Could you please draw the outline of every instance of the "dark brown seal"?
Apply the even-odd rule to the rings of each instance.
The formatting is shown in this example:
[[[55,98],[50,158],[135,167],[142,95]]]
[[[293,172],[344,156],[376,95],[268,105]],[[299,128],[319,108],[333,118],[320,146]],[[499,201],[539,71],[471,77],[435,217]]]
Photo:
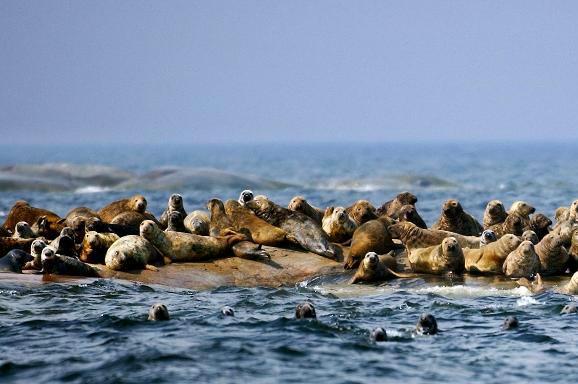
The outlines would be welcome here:
[[[49,239],[53,239],[58,236],[61,230],[65,226],[64,223],[65,220],[53,212],[44,209],[31,206],[27,201],[19,200],[14,205],[9,212],[5,222],[2,226],[4,229],[13,232],[17,223],[21,221],[25,221],[32,226],[40,219],[44,217],[46,221],[46,233],[39,234]]]
[[[483,229],[482,225],[471,215],[465,212],[458,200],[450,199],[445,202],[442,207],[442,212],[440,217],[436,223],[432,227],[432,229],[443,230],[458,233],[464,235],[478,236],[482,233]]]
[[[535,232],[539,240],[546,236],[550,231],[550,226],[552,225],[552,221],[545,215],[541,213],[533,214],[530,220],[529,225],[529,229]]]
[[[30,250],[31,245],[34,239],[17,239],[10,237],[0,237],[0,257],[4,255],[10,251],[14,249],[18,249],[26,251]]]
[[[507,216],[504,222],[492,225],[486,229],[493,230],[497,237],[500,238],[506,234],[513,234],[517,236],[521,236],[524,231],[524,227],[523,220],[518,214],[512,213]]]
[[[502,223],[506,220],[507,214],[505,208],[503,204],[500,200],[491,200],[486,206],[483,218],[483,227],[487,229],[488,228],[494,225]]]
[[[344,269],[351,269],[356,268],[368,252],[374,252],[378,254],[384,254],[399,247],[393,241],[386,224],[382,220],[378,219],[368,221],[357,228],[353,234],[350,251],[345,260],[344,265]]]
[[[480,247],[481,238],[473,236],[466,236],[447,231],[424,229],[418,227],[414,224],[409,222],[401,222],[387,227],[391,236],[395,239],[400,239],[409,251],[416,248],[423,248],[441,244],[446,237],[453,237],[457,240],[461,247],[478,248]]]
[[[85,232],[93,231],[101,233],[114,233],[121,237],[129,235],[139,235],[139,226],[129,226],[117,224],[104,223],[101,219],[97,218],[91,218],[86,220],[85,227]]]
[[[376,209],[369,201],[365,200],[358,200],[351,206],[346,208],[346,212],[356,223],[359,226],[367,221],[377,219]]]
[[[147,206],[147,201],[145,197],[141,195],[134,195],[132,197],[115,201],[107,205],[99,210],[98,213],[99,217],[105,222],[110,222],[118,215],[124,212],[129,211],[133,211],[141,213],[145,213]]]
[[[161,228],[167,228],[168,224],[169,214],[175,211],[181,213],[183,219],[187,217],[187,213],[184,208],[182,195],[178,194],[172,194],[169,198],[167,207],[161,215],[159,219],[159,223]]]
[[[392,218],[397,219],[399,216],[399,211],[402,207],[406,205],[415,206],[418,200],[416,196],[409,192],[405,191],[400,193],[393,199],[388,201],[383,204],[375,211],[378,216],[386,215]]]
[[[567,251],[563,246],[563,241],[560,236],[550,233],[543,238],[535,247],[535,253],[539,256],[541,267],[541,275],[546,276],[558,275],[565,272],[569,256]]]
[[[427,229],[427,226],[425,222],[421,217],[414,206],[410,205],[404,205],[399,210],[397,219],[401,222],[406,221],[414,223],[417,226],[424,229]]]
[[[68,256],[56,254],[52,248],[47,247],[42,250],[42,273],[47,274],[67,275],[74,276],[99,277],[98,272],[92,267],[76,258]]]

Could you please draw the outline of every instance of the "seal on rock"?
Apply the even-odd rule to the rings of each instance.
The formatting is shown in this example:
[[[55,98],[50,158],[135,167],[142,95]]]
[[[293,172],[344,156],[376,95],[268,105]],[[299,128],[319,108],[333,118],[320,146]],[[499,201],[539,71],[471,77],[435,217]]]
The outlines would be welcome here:
[[[204,211],[200,210],[195,210],[187,215],[184,220],[184,225],[188,232],[198,235],[207,236],[209,235],[210,225],[210,221],[208,213]]]
[[[6,220],[2,226],[5,229],[13,232],[17,223],[21,221],[25,221],[31,225],[35,224],[37,220],[44,216],[46,221],[46,232],[38,235],[45,236],[49,239],[54,239],[60,232],[64,225],[64,219],[63,219],[53,212],[40,208],[33,207],[27,202],[23,200],[18,200],[8,213]]]
[[[552,221],[548,217],[541,213],[537,213],[530,218],[529,227],[530,230],[534,231],[538,238],[540,240],[550,232],[550,226],[552,225]]]
[[[524,229],[523,219],[517,214],[514,213],[507,216],[504,222],[493,225],[487,228],[493,230],[498,238],[500,238],[506,234],[513,234],[520,237],[523,233]]]
[[[103,233],[114,233],[121,237],[129,235],[139,235],[139,226],[129,226],[117,224],[104,223],[101,219],[97,218],[91,218],[87,220],[85,226],[85,232],[92,231]]]
[[[168,224],[169,214],[174,211],[181,213],[183,219],[188,215],[184,208],[183,203],[183,197],[179,194],[172,194],[169,198],[167,207],[161,215],[159,219],[159,223],[161,228],[167,228]]]
[[[266,221],[258,217],[248,208],[233,200],[227,200],[224,205],[227,215],[232,221],[234,226],[238,232],[249,233],[252,240],[258,244],[272,246],[279,246],[286,242],[287,232],[277,227],[270,224]]]
[[[173,211],[168,214],[167,225],[165,231],[172,231],[179,232],[190,233],[187,229],[184,224],[184,220],[185,218],[182,214],[182,213],[177,211]]]
[[[106,253],[113,243],[119,239],[119,236],[113,233],[100,233],[93,231],[89,231],[84,236],[79,257],[81,261],[94,264],[103,264],[105,261],[105,257]]]
[[[382,221],[386,219],[386,216],[382,216],[380,219],[368,221],[358,227],[353,234],[349,253],[346,257],[344,265],[344,269],[351,269],[356,268],[368,252],[375,252],[378,254],[384,254],[399,247],[393,241],[386,224]]]
[[[163,257],[157,249],[146,239],[140,236],[133,235],[129,235],[120,238],[111,245],[106,252],[104,261],[107,267],[113,270],[122,271],[126,271],[144,269],[156,270],[154,264],[160,265],[163,264]],[[145,221],[148,223],[153,221]]]
[[[535,251],[540,260],[542,276],[550,276],[564,273],[569,257],[568,253],[563,246],[563,242],[560,236],[550,233],[543,238],[535,247]]]
[[[350,218],[343,207],[328,207],[325,211],[322,221],[322,227],[329,237],[332,242],[343,243],[351,239],[354,232],[357,226],[354,220]]]
[[[416,196],[409,192],[405,191],[400,193],[393,199],[388,201],[383,204],[375,211],[378,216],[386,215],[392,218],[397,219],[399,216],[399,211],[402,207],[406,205],[415,206],[418,200]]]
[[[254,197],[254,195],[252,191],[250,190],[243,190],[240,194],[239,198],[238,199],[239,204],[243,206],[245,205],[245,203],[253,199]]]
[[[575,272],[572,276],[570,280],[561,290],[562,293],[573,295],[578,295],[578,272]]]
[[[492,242],[497,241],[497,237],[494,231],[489,229],[487,229],[483,231],[481,236],[480,237],[480,248]]]
[[[517,236],[510,234],[506,234],[495,242],[489,244],[479,249],[473,249],[465,248],[463,249],[465,260],[465,268],[468,272],[494,274],[501,274],[502,270],[503,264],[508,255],[518,247],[521,241]]]
[[[370,202],[366,200],[358,200],[352,205],[346,208],[346,212],[356,223],[359,226],[368,221],[371,220],[377,219],[376,210],[374,206]]]
[[[193,234],[177,232],[164,232],[152,221],[147,220],[140,224],[140,233],[141,237],[147,240],[166,257],[170,258],[174,262],[185,262],[210,260],[226,256],[231,252],[231,246],[239,242],[246,240],[246,236],[238,234],[217,237],[203,236]]]
[[[145,197],[141,195],[137,194],[129,198],[118,200],[111,203],[102,208],[98,211],[98,215],[102,221],[106,222],[110,222],[118,215],[124,212],[131,211],[141,213],[145,213],[147,206],[147,201]]]
[[[156,218],[150,213],[146,211],[142,213],[134,211],[126,211],[120,213],[113,218],[110,222],[110,224],[117,225],[122,225],[127,227],[131,227],[138,228],[144,220],[152,220],[160,226]]]
[[[533,214],[535,212],[535,208],[526,202],[524,201],[515,201],[511,206],[508,212],[508,216],[514,214],[519,215],[522,219],[522,224],[524,229],[530,229],[530,214]]]
[[[314,220],[317,223],[321,225],[324,214],[320,209],[309,204],[306,199],[302,196],[295,196],[288,205],[287,209],[293,211],[302,213]]]
[[[503,264],[503,272],[506,277],[519,278],[525,277],[529,278],[540,272],[541,267],[539,258],[535,251],[533,243],[527,240],[521,242],[517,248],[509,254]]]
[[[22,273],[22,270],[26,263],[33,261],[33,256],[22,250],[16,249],[10,251],[6,254],[0,258],[0,272]]]
[[[19,249],[25,251],[29,251],[30,247],[34,240],[35,239],[15,239],[11,237],[0,237],[0,255],[4,255],[10,251],[14,249]]]
[[[309,251],[328,258],[337,259],[341,256],[341,249],[337,246],[332,244],[327,235],[315,221],[302,213],[291,211],[280,206],[267,199],[265,196],[258,196],[244,205],[252,210],[259,218],[263,219],[272,225],[279,227],[287,233],[287,238],[295,242],[305,249]]]
[[[427,229],[427,226],[425,222],[421,217],[414,206],[410,205],[405,205],[400,208],[398,215],[398,220],[401,222],[406,221],[414,223],[417,226],[424,229]]]
[[[394,239],[400,239],[405,246],[409,250],[417,248],[423,248],[441,244],[444,238],[449,237],[454,237],[458,242],[462,248],[479,248],[480,246],[481,238],[474,236],[466,236],[446,231],[438,230],[423,229],[418,227],[414,224],[409,222],[402,222],[388,226],[389,232]]]
[[[24,221],[22,221],[17,223],[15,227],[15,231],[12,237],[16,239],[28,239],[35,238],[37,237],[28,223]]]
[[[56,254],[52,248],[47,247],[43,249],[41,258],[42,266],[42,273],[49,274],[94,277],[100,277],[96,270],[87,264],[74,257]]]
[[[69,211],[65,218],[65,225],[71,228],[75,231],[76,239],[79,241],[84,238],[86,221],[91,218],[99,218],[97,212],[87,207],[78,207]]]
[[[414,249],[408,252],[408,257],[412,270],[418,273],[441,274],[451,272],[455,274],[462,274],[464,270],[464,255],[462,249],[454,237],[445,237],[440,245],[424,248]]]
[[[33,241],[30,248],[30,253],[33,258],[33,260],[26,263],[23,269],[28,270],[42,270],[42,265],[41,258],[42,250],[47,247],[47,243],[43,239],[39,238]]]
[[[484,213],[483,220],[483,227],[488,228],[494,225],[504,222],[507,216],[507,213],[503,204],[500,200],[491,200],[486,206]]]
[[[521,237],[523,241],[529,241],[533,244],[535,245],[536,244],[540,241],[538,237],[534,231],[530,230],[525,230],[527,231],[524,231]]]
[[[396,263],[395,259],[391,260],[383,256],[381,258],[376,252],[368,252],[361,261],[355,274],[348,283],[352,284],[381,282],[397,278],[415,277],[415,275],[394,272],[391,267]]]
[[[464,211],[459,201],[454,199],[450,199],[443,204],[442,213],[437,222],[432,227],[432,229],[449,231],[464,235],[479,236],[482,232],[484,228],[482,226],[473,216]]]

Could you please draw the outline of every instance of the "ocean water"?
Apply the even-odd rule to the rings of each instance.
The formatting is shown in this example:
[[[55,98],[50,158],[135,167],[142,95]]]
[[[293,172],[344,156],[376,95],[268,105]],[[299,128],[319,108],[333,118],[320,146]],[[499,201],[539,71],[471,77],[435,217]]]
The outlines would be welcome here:
[[[282,288],[254,288],[220,287],[206,292],[104,279],[41,284],[14,275],[0,274],[0,382],[134,383],[139,382],[293,382],[346,383],[369,382],[458,382],[569,382],[575,377],[578,354],[578,315],[560,315],[561,307],[578,298],[549,291],[536,296],[506,280],[468,277],[451,279],[428,277],[393,281],[377,286],[347,286],[347,275],[319,277]],[[150,211],[160,215],[171,192],[182,193],[186,210],[201,209],[210,197],[234,198],[247,187],[284,205],[296,194],[303,195],[315,206],[343,205],[365,197],[377,206],[406,189],[418,196],[417,208],[429,226],[436,220],[444,199],[458,198],[466,210],[480,218],[489,199],[501,199],[507,207],[515,200],[526,200],[551,218],[555,209],[578,198],[578,157],[575,152],[576,143],[485,143],[433,144],[357,144],[162,146],[0,146],[0,221],[18,198],[64,215],[73,207],[84,205],[97,209],[112,200],[138,191],[147,196]],[[422,312],[434,313],[442,332],[434,336],[416,336],[412,331]],[[148,307],[156,301],[167,304],[172,318],[169,322],[146,322]],[[306,299],[316,304],[317,321],[293,320],[295,306]],[[377,325],[385,328],[390,340],[384,343],[370,342],[369,333]],[[500,325],[508,315],[518,316],[520,328],[505,332]],[[226,305],[235,308],[235,318],[221,317],[220,308]]]

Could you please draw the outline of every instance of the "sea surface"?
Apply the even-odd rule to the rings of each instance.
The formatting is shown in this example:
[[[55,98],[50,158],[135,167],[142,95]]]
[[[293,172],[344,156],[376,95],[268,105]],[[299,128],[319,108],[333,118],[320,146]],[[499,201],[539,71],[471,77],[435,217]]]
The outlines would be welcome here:
[[[200,291],[106,279],[38,284],[0,274],[0,382],[5,383],[174,383],[178,382],[223,383],[441,383],[574,382],[578,374],[578,315],[559,315],[562,307],[578,298],[550,291],[532,296],[528,290],[495,279],[467,277],[401,279],[377,286],[347,286],[347,275],[319,277],[281,288],[250,288],[228,287]],[[487,201],[500,198],[507,207],[516,200],[525,200],[552,218],[555,209],[578,198],[578,143],[459,143],[441,144],[420,143],[267,145],[45,146],[12,146],[0,143],[0,221],[18,198],[28,200],[32,205],[47,208],[63,216],[74,206],[87,206],[98,209],[112,200],[139,192],[147,197],[150,211],[159,216],[172,192],[183,194],[186,210],[202,209],[209,198],[234,199],[246,187],[285,206],[294,195],[303,195],[315,206],[346,206],[363,197],[378,206],[406,189],[418,196],[417,208],[429,226],[437,219],[444,199],[458,198],[466,210],[481,219]],[[419,336],[412,331],[423,312],[435,314],[442,332],[434,336]],[[165,302],[172,317],[169,322],[147,322],[148,307],[155,302]],[[308,299],[317,307],[317,321],[294,320],[295,305]],[[377,325],[385,328],[390,339],[384,343],[373,343],[368,336]],[[518,330],[501,330],[502,321],[511,314],[521,321]],[[222,317],[219,310],[226,305],[235,308],[235,317]]]

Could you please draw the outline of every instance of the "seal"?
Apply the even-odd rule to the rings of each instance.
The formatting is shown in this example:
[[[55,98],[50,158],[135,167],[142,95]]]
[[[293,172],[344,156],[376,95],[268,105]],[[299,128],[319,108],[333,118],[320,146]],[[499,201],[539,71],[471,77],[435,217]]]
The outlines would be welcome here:
[[[378,216],[386,215],[397,220],[399,216],[399,211],[402,207],[406,205],[415,206],[418,200],[416,196],[409,192],[405,191],[400,193],[393,199],[388,201],[383,204],[375,211]]]
[[[508,255],[520,245],[521,241],[517,236],[510,234],[506,234],[495,242],[489,244],[479,249],[474,249],[464,248],[465,266],[466,271],[473,273],[488,274],[501,274],[503,264]]]
[[[147,201],[144,196],[138,194],[129,198],[118,200],[111,203],[102,208],[98,211],[98,215],[102,221],[106,222],[110,222],[118,215],[124,212],[129,211],[134,211],[140,213],[145,213],[147,206]]]
[[[423,229],[418,227],[414,224],[409,222],[402,222],[388,226],[388,230],[393,239],[400,239],[409,251],[416,248],[424,248],[441,244],[446,237],[454,237],[462,248],[479,248],[480,246],[481,238],[474,236],[466,236],[446,231],[438,230]]]
[[[515,214],[519,215],[522,220],[522,225],[524,229],[530,229],[530,219],[529,215],[535,213],[535,208],[526,202],[524,201],[515,201],[511,206],[508,212],[508,215]]]
[[[564,306],[560,313],[563,314],[568,314],[577,313],[578,311],[578,307],[576,304],[572,303]]]
[[[24,221],[31,225],[37,222],[38,219],[44,216],[46,220],[46,233],[39,233],[40,236],[44,236],[50,239],[54,239],[59,233],[64,226],[64,219],[63,219],[53,212],[40,208],[33,207],[27,202],[23,200],[18,200],[8,213],[6,220],[2,226],[4,229],[14,232],[16,224],[21,221]]]
[[[568,253],[564,247],[562,238],[556,234],[550,233],[543,238],[535,247],[535,251],[540,260],[541,268],[541,272],[543,276],[551,276],[564,273],[569,257]]]
[[[244,205],[253,211],[259,218],[263,219],[272,225],[279,227],[287,233],[287,238],[298,244],[306,250],[322,256],[334,259],[340,258],[341,254],[341,249],[337,246],[331,243],[327,235],[315,221],[302,213],[291,211],[280,206],[267,199],[265,196],[258,196]]]
[[[464,235],[479,236],[482,232],[484,228],[482,226],[473,216],[464,211],[458,200],[450,199],[443,204],[441,215],[437,222],[432,226],[432,229],[449,231]]]
[[[95,211],[87,207],[78,207],[73,209],[68,212],[65,218],[65,226],[72,228],[75,232],[75,239],[80,240],[84,238],[85,232],[85,225],[87,220],[91,218],[99,218],[98,213]]]
[[[524,229],[523,220],[518,214],[512,213],[507,216],[504,222],[493,225],[487,228],[493,230],[498,238],[500,238],[506,234],[513,234],[517,236],[522,236]]]
[[[350,218],[346,212],[344,207],[329,207],[325,210],[322,222],[322,229],[326,232],[329,237],[330,241],[338,243],[343,243],[351,239],[354,232],[357,227],[357,225],[354,220]]]
[[[182,195],[178,194],[172,194],[169,198],[167,207],[161,215],[159,221],[160,227],[166,229],[168,225],[169,214],[174,211],[181,213],[183,219],[188,215],[184,208]]]
[[[540,293],[544,291],[544,287],[542,279],[539,273],[537,273],[532,281],[531,281],[527,278],[521,278],[516,281],[518,285],[526,288],[533,294]]]
[[[43,249],[41,258],[42,266],[42,273],[49,274],[94,277],[100,277],[96,270],[89,265],[76,258],[68,256],[56,254],[52,248],[48,247]]]
[[[567,207],[558,207],[555,211],[555,219],[557,223],[557,224],[563,221],[567,220],[567,219],[569,212],[569,208]]]
[[[85,232],[92,231],[103,233],[114,233],[121,237],[129,235],[139,235],[139,227],[122,225],[118,224],[112,224],[104,222],[98,218],[91,218],[87,220],[85,226]]]
[[[427,226],[425,222],[421,217],[414,206],[410,205],[405,205],[400,208],[398,215],[398,220],[401,222],[406,221],[414,223],[417,226],[424,229],[427,229]]]
[[[49,243],[49,247],[53,249],[56,254],[69,256],[72,257],[78,257],[78,255],[74,239],[74,234],[71,228],[66,227],[62,229],[61,234]]]
[[[574,229],[572,233],[571,245],[568,249],[569,258],[568,265],[569,268],[572,273],[578,270],[578,229]]]
[[[232,245],[242,241],[246,240],[246,236],[238,234],[217,237],[203,236],[193,234],[177,232],[163,232],[153,221],[147,220],[140,224],[140,236],[147,240],[160,251],[162,255],[170,259],[174,262],[186,262],[210,260],[226,256],[230,254]]]
[[[15,232],[12,236],[13,238],[18,239],[28,239],[35,238],[37,237],[28,223],[24,221],[21,221],[16,224],[15,228]]]
[[[359,226],[368,221],[371,220],[377,219],[376,210],[374,206],[370,202],[366,200],[358,200],[352,205],[346,208],[346,212],[356,223]]]
[[[168,214],[167,225],[165,231],[173,231],[177,232],[190,233],[187,229],[184,224],[184,217],[181,212],[175,211],[173,211]]]
[[[142,213],[134,211],[125,211],[115,216],[110,222],[110,224],[117,225],[122,225],[127,227],[131,227],[138,228],[141,223],[146,220],[152,220],[160,226],[158,220],[151,213],[147,212]]]
[[[252,191],[250,190],[243,190],[240,194],[238,201],[238,203],[242,206],[244,206],[245,203],[253,199],[254,197],[254,195]]]
[[[561,290],[561,292],[566,294],[573,295],[578,295],[578,272],[575,272],[572,276],[570,280]]]
[[[370,338],[372,341],[377,342],[383,342],[387,341],[387,334],[385,329],[381,327],[377,327],[371,331]]]
[[[288,209],[291,211],[299,212],[304,214],[314,220],[318,224],[322,224],[322,221],[324,214],[322,210],[309,204],[306,199],[302,196],[295,196],[288,205]]]
[[[226,317],[234,317],[235,315],[234,309],[229,306],[223,306],[225,307],[221,308],[221,314]]]
[[[518,328],[519,324],[519,323],[518,319],[514,316],[508,316],[504,321],[502,325],[502,329],[507,330]]]
[[[81,261],[94,264],[101,264],[105,263],[105,257],[106,253],[113,243],[119,239],[119,236],[113,233],[99,233],[94,231],[90,231],[85,234],[82,244],[79,257]]]
[[[163,257],[157,249],[146,239],[140,236],[133,235],[129,235],[120,238],[111,245],[106,252],[104,260],[107,267],[113,270],[122,271],[138,270],[143,269],[156,270],[153,264],[163,265]]]
[[[233,223],[238,232],[249,233],[252,240],[258,244],[272,246],[279,246],[283,244],[287,241],[286,237],[288,233],[283,230],[270,224],[266,221],[256,216],[251,210],[244,206],[233,200],[229,200],[224,203],[226,213]]]
[[[159,303],[155,303],[150,307],[148,315],[148,320],[151,321],[165,321],[170,320],[170,318],[168,310],[165,304]]]
[[[210,225],[210,221],[208,213],[204,211],[199,210],[195,210],[187,215],[184,220],[184,225],[188,232],[193,234],[207,236],[209,235]]]
[[[372,220],[365,222],[357,228],[353,234],[349,254],[345,257],[344,269],[351,269],[356,268],[368,252],[375,252],[378,254],[384,254],[399,247],[393,241],[386,224],[382,221],[387,218],[382,216],[382,219]]]
[[[408,260],[413,271],[418,273],[439,274],[451,273],[458,274],[462,274],[464,270],[464,255],[462,249],[454,237],[445,237],[440,245],[430,247],[411,250],[408,254]]]
[[[529,227],[530,230],[534,231],[538,239],[540,240],[547,235],[550,231],[550,226],[552,225],[552,221],[548,217],[541,213],[537,213],[530,218]]]
[[[208,201],[207,206],[211,215],[210,228],[210,235],[215,237],[235,234],[236,229],[233,223],[227,215],[222,201],[215,198]],[[256,244],[251,241],[241,241],[231,246],[232,248],[233,254],[238,257],[251,259],[264,258],[271,258],[269,254],[264,250],[263,250],[261,245]],[[248,231],[244,234],[250,239],[250,234]]]
[[[2,257],[0,259],[0,272],[22,273],[22,270],[26,263],[30,262],[34,259],[33,256],[22,250],[16,249],[12,250]]]
[[[389,255],[378,256],[378,254],[374,252],[368,252],[364,257],[355,274],[349,282],[349,284],[368,283],[373,283],[386,281],[398,278],[417,277],[414,275],[394,272],[391,267],[393,267],[396,263],[395,258],[385,257]]]
[[[488,228],[494,225],[504,222],[507,216],[505,208],[503,204],[500,200],[491,200],[486,206],[484,213],[483,220],[483,227]]]
[[[433,335],[437,334],[439,330],[436,318],[432,315],[427,313],[423,313],[420,317],[416,326],[415,330],[417,334],[422,335]]]
[[[525,230],[527,231],[524,231],[521,237],[523,241],[529,241],[533,244],[535,245],[536,244],[540,241],[538,237],[534,231],[530,230]]]
[[[489,244],[489,243],[497,241],[497,237],[494,231],[489,229],[487,229],[482,232],[482,234],[480,238],[480,248],[485,245]]]
[[[296,306],[295,314],[295,318],[298,319],[304,319],[308,318],[315,319],[317,318],[315,308],[312,303],[308,302],[304,302],[299,304]]]
[[[4,255],[10,251],[14,249],[19,249],[25,251],[29,250],[34,239],[15,239],[11,237],[0,237],[0,255]]]
[[[28,262],[24,265],[23,269],[28,270],[41,270],[42,268],[41,256],[43,248],[47,247],[47,243],[43,239],[39,238],[33,241],[30,248],[30,253],[33,258],[33,261]]]
[[[540,272],[541,265],[540,260],[534,249],[534,244],[528,240],[522,241],[518,247],[508,255],[503,264],[503,272],[506,277],[516,278],[520,278],[524,277],[529,278]]]

